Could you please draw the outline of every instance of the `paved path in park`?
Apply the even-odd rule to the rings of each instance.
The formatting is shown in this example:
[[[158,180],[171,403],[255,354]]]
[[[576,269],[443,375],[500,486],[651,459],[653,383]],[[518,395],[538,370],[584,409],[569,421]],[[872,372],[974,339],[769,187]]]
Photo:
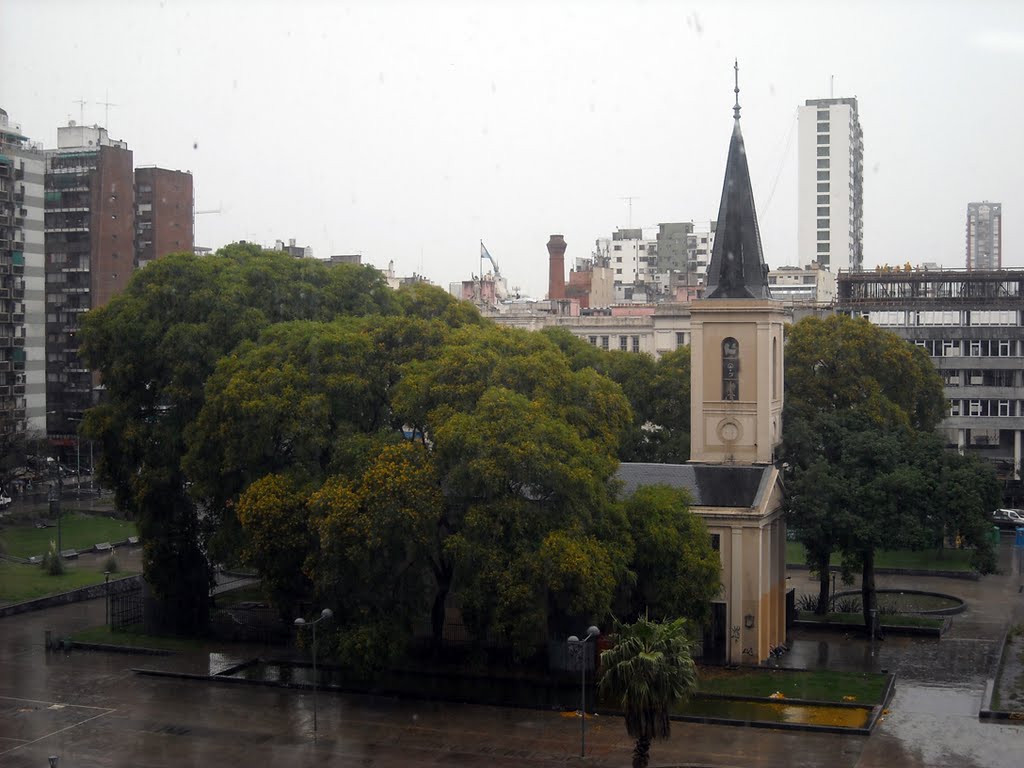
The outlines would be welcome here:
[[[579,759],[580,719],[557,712],[435,703],[319,693],[317,741],[313,740],[313,694],[307,691],[190,682],[134,675],[131,667],[148,666],[198,673],[220,670],[236,658],[257,655],[261,649],[227,646],[224,655],[183,655],[153,658],[96,652],[47,653],[43,646],[45,628],[62,633],[103,622],[102,600],[0,620],[0,766],[39,768],[50,754],[62,756],[61,767],[247,765],[412,766],[629,766],[632,746],[618,717],[588,719],[586,760]],[[651,766],[775,766],[992,768],[1022,764],[1024,727],[978,722],[977,711],[999,637],[1009,622],[1022,620],[1020,578],[1011,568],[1008,539],[1003,540],[1004,575],[973,582],[934,578],[881,577],[882,586],[910,586],[961,595],[969,604],[943,640],[891,638],[871,649],[860,640],[839,635],[797,635],[784,664],[853,669],[888,669],[898,672],[897,691],[888,715],[871,738],[736,727],[674,723],[671,740],[653,745]],[[807,578],[806,572],[793,572],[792,583]]]

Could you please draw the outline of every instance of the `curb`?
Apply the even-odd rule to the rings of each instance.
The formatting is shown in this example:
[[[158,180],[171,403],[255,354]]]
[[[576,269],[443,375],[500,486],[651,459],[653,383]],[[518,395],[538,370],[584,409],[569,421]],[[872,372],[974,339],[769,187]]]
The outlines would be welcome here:
[[[1011,721],[1024,722],[1024,712],[1011,710],[992,710],[991,706],[997,682],[1001,673],[1003,658],[1009,638],[1009,629],[1003,633],[995,659],[994,667],[992,671],[992,676],[986,679],[986,684],[978,717],[980,721]]]
[[[862,727],[848,727],[799,723],[736,720],[712,716],[686,715],[669,715],[672,721],[782,730],[869,736],[893,693],[896,677],[890,673],[882,704],[861,704],[850,702],[827,702],[798,699],[777,700],[760,697],[732,696],[717,694],[697,694],[696,698],[757,702],[769,704],[785,704],[867,710],[867,725]],[[132,668],[130,672],[145,676],[204,682],[304,690],[313,690],[313,684],[305,682],[284,682],[230,677],[229,675],[265,660],[255,658],[236,664],[217,673],[208,675],[143,668]],[[356,685],[319,684],[316,689],[327,692],[420,700],[438,700],[435,696],[411,691],[369,688]],[[480,706],[490,706],[548,711],[552,711],[551,706],[469,701],[457,698],[439,700]],[[621,711],[595,707],[594,714],[611,717],[624,717]]]
[[[891,575],[926,576],[961,579],[965,580],[978,581],[981,577],[977,571],[952,571],[905,568],[883,568],[875,567],[875,575]],[[810,570],[807,564],[787,563],[785,567],[789,570],[797,570],[806,571]],[[841,572],[840,566],[830,566],[830,572]]]
[[[944,622],[943,627],[924,627],[882,624],[881,626],[884,632],[903,636],[916,636],[940,638],[947,627],[948,622]],[[793,621],[793,627],[813,631],[837,631],[862,632],[865,628],[863,624],[857,624],[841,622],[825,622],[807,621],[798,619]]]
[[[72,649],[88,650],[138,655],[161,656],[167,656],[174,655],[176,652],[165,649],[157,649],[145,647],[133,646],[126,646],[110,644],[72,641],[71,646]]]

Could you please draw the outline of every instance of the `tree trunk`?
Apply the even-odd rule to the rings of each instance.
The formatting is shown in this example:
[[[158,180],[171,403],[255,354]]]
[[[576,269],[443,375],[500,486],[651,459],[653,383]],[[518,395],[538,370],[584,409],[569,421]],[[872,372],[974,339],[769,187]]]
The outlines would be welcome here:
[[[819,592],[818,601],[815,613],[819,615],[823,615],[829,612],[830,584],[830,571],[829,566],[830,556],[826,555],[823,563],[819,561],[817,568],[819,580]]]
[[[861,590],[863,614],[867,636],[871,639],[881,639],[880,622],[877,616],[877,600],[875,584],[874,551],[870,550],[862,555],[862,583]],[[875,621],[871,621],[873,617],[872,609],[875,609],[874,613]]]
[[[450,591],[452,575],[452,568],[450,564],[444,563],[435,569],[435,575],[437,583],[437,587],[431,613],[431,620],[432,640],[435,651],[442,648],[444,627],[446,615],[446,606],[447,596]]]
[[[649,761],[650,739],[642,737],[636,740],[636,746],[634,751],[632,764],[633,768],[647,768]]]

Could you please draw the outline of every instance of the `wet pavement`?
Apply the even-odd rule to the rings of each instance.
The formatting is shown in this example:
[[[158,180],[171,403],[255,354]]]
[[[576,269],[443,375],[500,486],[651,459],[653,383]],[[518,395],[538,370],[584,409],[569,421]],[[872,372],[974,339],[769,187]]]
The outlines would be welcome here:
[[[313,739],[313,693],[306,691],[184,681],[135,675],[133,666],[204,674],[235,659],[258,655],[262,649],[224,646],[225,658],[193,653],[158,658],[75,650],[69,654],[44,651],[44,629],[65,633],[103,622],[103,601],[91,601],[0,620],[0,766],[45,767],[47,755],[60,755],[62,768],[101,766],[271,765],[404,766],[629,766],[632,747],[620,718],[598,717],[587,720],[587,758],[580,761],[580,719],[557,712],[411,701],[319,692],[317,740]],[[975,582],[941,578],[882,576],[879,586],[925,589],[961,596],[969,606],[942,639],[890,637],[874,646],[840,633],[796,634],[782,666],[895,671],[898,682],[890,710],[871,737],[676,723],[669,741],[654,743],[651,766],[834,766],[838,768],[880,768],[889,766],[979,768],[1020,765],[1024,760],[1024,726],[978,722],[977,713],[1003,630],[1024,615],[1019,576],[1011,568],[1009,539],[1004,538],[1002,555],[1006,573]],[[815,589],[806,572],[793,571],[790,583],[800,591]]]

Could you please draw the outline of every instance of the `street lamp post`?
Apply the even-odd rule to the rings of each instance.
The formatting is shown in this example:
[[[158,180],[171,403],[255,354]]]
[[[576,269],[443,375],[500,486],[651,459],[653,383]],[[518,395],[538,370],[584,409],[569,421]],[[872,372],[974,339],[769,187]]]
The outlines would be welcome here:
[[[581,669],[581,705],[580,709],[581,719],[581,747],[580,758],[585,757],[585,743],[586,695],[586,657],[585,648],[587,641],[593,637],[596,638],[600,633],[599,627],[594,626],[590,626],[585,637],[581,641],[577,636],[573,635],[568,638],[568,644],[578,646]]]
[[[318,725],[317,720],[317,678],[316,655],[316,625],[326,619],[332,618],[333,614],[330,609],[326,608],[321,612],[320,617],[314,621],[309,623],[313,630],[312,659],[313,657],[313,692],[314,714],[313,722],[314,728],[314,742],[316,741]],[[308,624],[302,617],[295,619],[294,624],[300,628]]]

